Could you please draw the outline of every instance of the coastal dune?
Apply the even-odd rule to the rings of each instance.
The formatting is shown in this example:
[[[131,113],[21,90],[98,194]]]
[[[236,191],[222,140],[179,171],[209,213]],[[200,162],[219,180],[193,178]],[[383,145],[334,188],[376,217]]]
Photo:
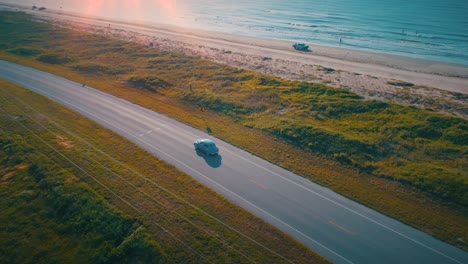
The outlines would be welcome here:
[[[446,63],[386,54],[316,45],[310,42],[310,52],[300,52],[293,49],[289,41],[242,36],[178,27],[171,25],[126,22],[99,18],[84,17],[76,14],[50,10],[45,11],[35,11],[23,7],[23,11],[34,13],[42,21],[52,22],[56,25],[75,30],[89,32],[135,42],[166,51],[176,51],[241,68],[257,71],[293,80],[322,83],[331,86],[350,90],[368,99],[382,100],[432,109],[468,119],[468,111],[466,107],[468,96],[468,67],[464,65]]]

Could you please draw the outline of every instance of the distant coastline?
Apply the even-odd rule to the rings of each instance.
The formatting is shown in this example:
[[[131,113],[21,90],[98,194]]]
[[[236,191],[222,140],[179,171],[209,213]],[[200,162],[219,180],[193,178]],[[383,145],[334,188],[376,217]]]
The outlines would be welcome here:
[[[454,77],[468,78],[468,66],[460,64],[416,58],[398,55],[345,48],[345,47],[340,48],[315,44],[311,43],[312,55],[334,58],[335,59],[363,63],[370,63],[403,70]],[[52,14],[56,16],[61,16],[78,19],[90,22],[99,22],[104,25],[111,24],[137,29],[157,30],[206,38],[217,39],[234,43],[243,44],[249,44],[261,47],[290,50],[291,41],[245,36],[190,28],[158,23],[127,21],[108,18],[96,17],[87,17],[82,14],[51,9],[39,12],[33,10],[28,6],[4,4],[0,2],[0,5],[12,7],[22,8],[22,11],[30,11],[36,15],[47,14]]]
[[[348,89],[366,98],[395,102],[402,104],[426,107],[468,118],[468,113],[466,109],[467,99],[459,94],[468,94],[468,66],[380,53],[376,53],[316,45],[311,45],[312,52],[297,52],[292,47],[292,42],[279,40],[250,37],[178,27],[170,25],[118,21],[105,18],[88,17],[49,9],[42,11],[35,11],[28,7],[23,7],[23,11],[35,14],[40,19],[57,25],[75,30],[89,32],[135,42],[163,50],[180,52],[237,67],[274,75],[287,79],[321,83],[336,87]],[[433,98],[438,98],[436,105]]]
[[[118,4],[106,1],[89,6],[76,0],[72,0],[60,3],[52,0],[44,0],[40,3],[56,13],[65,12],[80,16],[106,17],[111,20],[138,21],[145,24],[162,23],[201,30],[220,32],[248,37],[254,37],[295,42],[305,42],[316,45],[377,53],[381,53],[441,62],[460,64],[468,68],[468,32],[465,25],[468,21],[462,10],[468,10],[468,3],[447,0],[442,6],[436,0],[416,1],[406,1],[398,0],[394,3],[378,1],[339,0],[317,1],[300,0],[291,2],[285,1],[238,1],[234,3],[205,0],[181,0],[172,4],[170,9],[157,1],[149,2]],[[14,4],[29,4],[30,0],[2,0]]]

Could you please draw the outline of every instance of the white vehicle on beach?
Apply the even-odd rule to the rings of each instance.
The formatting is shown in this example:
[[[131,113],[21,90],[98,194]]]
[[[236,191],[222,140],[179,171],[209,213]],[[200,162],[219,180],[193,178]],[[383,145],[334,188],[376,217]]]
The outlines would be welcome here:
[[[292,45],[294,49],[303,51],[307,51],[309,48],[309,46],[307,44],[303,43],[295,43]]]

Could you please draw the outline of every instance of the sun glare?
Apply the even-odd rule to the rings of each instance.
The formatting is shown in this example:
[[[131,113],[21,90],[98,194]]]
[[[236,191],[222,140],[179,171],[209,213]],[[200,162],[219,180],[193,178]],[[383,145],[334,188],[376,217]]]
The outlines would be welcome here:
[[[175,10],[171,0],[159,0],[160,5],[167,10],[170,14],[171,15],[175,15]]]
[[[181,26],[185,26],[182,16],[179,3],[175,0],[80,0],[73,0],[74,3],[80,3],[74,11],[80,10],[80,12],[84,15],[92,17],[102,17],[111,18],[124,21],[133,21],[142,22],[146,21],[161,22]]]
[[[95,14],[98,9],[103,5],[104,1],[105,0],[88,0],[87,8],[86,13],[90,15],[91,15]]]

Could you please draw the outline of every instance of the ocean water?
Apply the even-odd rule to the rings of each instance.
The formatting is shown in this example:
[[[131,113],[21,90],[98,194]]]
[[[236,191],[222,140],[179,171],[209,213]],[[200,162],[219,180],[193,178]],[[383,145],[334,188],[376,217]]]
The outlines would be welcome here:
[[[25,0],[0,0],[0,2],[42,6],[52,9],[77,12],[87,15],[134,21],[165,23],[186,27],[191,27],[240,35],[253,36],[302,42],[400,55],[411,57],[468,65],[468,0],[310,0],[139,0],[98,0],[94,1],[72,0],[39,0],[35,1]]]

